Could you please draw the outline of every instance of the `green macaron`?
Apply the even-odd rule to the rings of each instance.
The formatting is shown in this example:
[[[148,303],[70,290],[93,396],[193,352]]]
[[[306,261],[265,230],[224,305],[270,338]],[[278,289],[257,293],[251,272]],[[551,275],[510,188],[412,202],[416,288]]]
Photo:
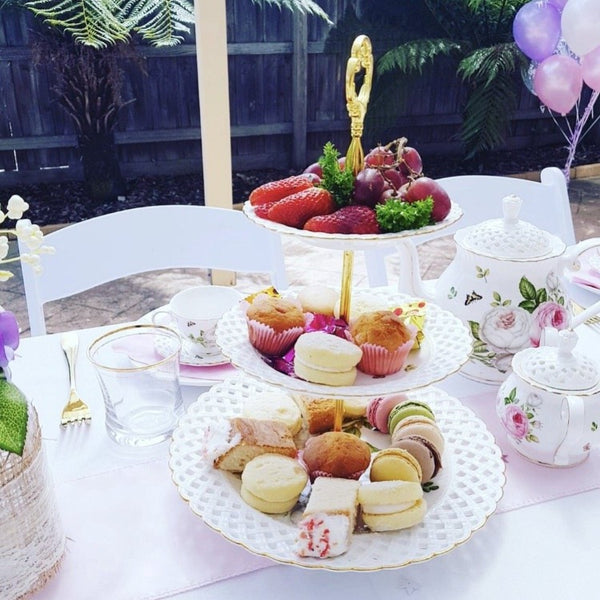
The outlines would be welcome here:
[[[435,420],[435,415],[427,403],[421,401],[407,400],[396,405],[391,411],[388,417],[388,431],[393,434],[394,429],[399,422],[409,416],[423,416]]]

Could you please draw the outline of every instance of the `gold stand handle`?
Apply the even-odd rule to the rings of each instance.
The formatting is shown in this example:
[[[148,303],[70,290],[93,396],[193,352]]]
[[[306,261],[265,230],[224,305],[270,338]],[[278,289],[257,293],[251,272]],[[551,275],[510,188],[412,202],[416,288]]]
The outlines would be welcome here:
[[[347,109],[351,122],[351,140],[346,157],[346,169],[351,169],[355,175],[364,167],[364,154],[361,143],[364,122],[371,90],[373,73],[373,63],[372,46],[369,38],[365,35],[360,35],[353,41],[350,57],[347,62],[345,87],[346,95]],[[344,253],[340,303],[340,314],[348,323],[350,312],[352,276],[354,255],[353,251],[347,249]],[[364,79],[360,88],[357,93],[356,76],[364,69]]]

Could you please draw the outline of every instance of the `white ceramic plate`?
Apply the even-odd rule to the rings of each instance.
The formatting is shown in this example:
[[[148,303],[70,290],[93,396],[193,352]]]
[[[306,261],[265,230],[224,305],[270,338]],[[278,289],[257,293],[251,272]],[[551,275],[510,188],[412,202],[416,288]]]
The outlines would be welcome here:
[[[174,432],[170,450],[170,465],[173,479],[181,496],[205,523],[231,541],[256,554],[265,556],[279,562],[310,568],[338,571],[370,571],[395,568],[430,559],[453,549],[470,538],[474,531],[482,527],[495,509],[502,495],[505,477],[501,452],[484,423],[458,400],[435,388],[416,391],[411,396],[427,402],[432,408],[445,437],[446,445],[442,459],[444,467],[434,480],[440,489],[424,494],[429,508],[423,522],[409,529],[395,532],[355,534],[348,552],[340,556],[326,559],[300,558],[294,551],[299,511],[279,516],[266,515],[248,506],[239,495],[240,477],[213,468],[209,449],[212,435],[220,435],[229,418],[240,414],[244,399],[265,390],[266,385],[240,375],[214,387],[191,405]]]
[[[420,235],[428,234],[445,228],[454,223],[463,215],[462,209],[453,201],[449,215],[443,221],[417,229],[407,230],[395,233],[377,234],[331,234],[308,231],[291,227],[261,218],[256,216],[254,208],[247,200],[243,207],[243,212],[255,223],[279,234],[297,237],[311,244],[331,249],[350,250],[365,250],[373,247],[374,243],[385,245],[398,242],[401,240]]]
[[[311,383],[298,378],[288,376],[272,368],[252,346],[249,341],[244,307],[239,304],[223,316],[218,325],[216,333],[217,341],[224,354],[230,358],[232,364],[245,372],[266,382],[295,391],[316,395],[344,397],[373,396],[398,393],[432,384],[459,370],[468,360],[472,347],[472,339],[467,328],[458,318],[434,304],[427,303],[422,349],[411,352],[404,370],[380,379],[360,372],[354,385],[335,387]],[[372,288],[363,292],[370,297],[383,297],[391,306],[409,302],[415,298],[382,288]],[[353,297],[360,297],[361,291],[353,291]]]

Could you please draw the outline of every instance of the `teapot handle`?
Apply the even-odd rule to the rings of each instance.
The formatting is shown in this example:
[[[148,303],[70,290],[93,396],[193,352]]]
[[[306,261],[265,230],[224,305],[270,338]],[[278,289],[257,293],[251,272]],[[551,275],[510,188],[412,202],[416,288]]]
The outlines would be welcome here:
[[[563,273],[566,271],[577,271],[581,269],[581,264],[579,260],[580,257],[583,253],[591,248],[600,247],[600,237],[585,239],[574,245],[568,247],[559,261],[559,272]]]
[[[574,454],[581,453],[580,441],[585,432],[584,417],[584,402],[583,397],[577,396],[566,396],[563,400],[561,411],[561,421],[566,422],[566,432],[564,437],[557,449],[554,458],[554,464],[561,466],[572,464],[568,457]]]

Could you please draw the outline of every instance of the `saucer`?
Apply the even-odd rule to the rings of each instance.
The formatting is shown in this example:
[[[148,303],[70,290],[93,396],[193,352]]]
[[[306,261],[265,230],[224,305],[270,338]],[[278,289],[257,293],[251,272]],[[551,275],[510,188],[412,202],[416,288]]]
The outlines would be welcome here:
[[[205,367],[223,365],[231,362],[221,353],[205,357],[198,356],[195,352],[193,346],[185,340],[182,340],[182,348],[180,354],[180,364],[190,366]],[[172,353],[173,349],[173,344],[168,339],[156,337],[155,342],[155,349],[161,356],[165,357]]]

